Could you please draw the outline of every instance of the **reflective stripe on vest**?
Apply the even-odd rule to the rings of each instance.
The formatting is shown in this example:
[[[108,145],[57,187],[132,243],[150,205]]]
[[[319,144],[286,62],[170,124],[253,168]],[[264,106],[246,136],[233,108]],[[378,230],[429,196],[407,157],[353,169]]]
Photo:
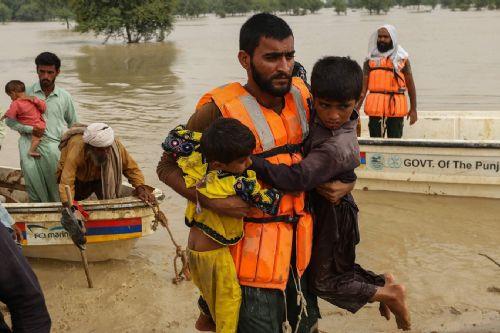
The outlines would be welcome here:
[[[300,122],[302,130],[302,136],[303,140],[307,137],[309,129],[308,125],[307,116],[307,111],[304,105],[302,97],[300,92],[299,89],[292,85],[290,93],[291,92],[292,93],[294,100],[296,106],[300,117]]]
[[[268,123],[267,122],[257,101],[252,95],[245,95],[240,97],[240,100],[246,109],[251,118],[259,137],[264,151],[269,150],[275,147],[275,142],[274,137]]]

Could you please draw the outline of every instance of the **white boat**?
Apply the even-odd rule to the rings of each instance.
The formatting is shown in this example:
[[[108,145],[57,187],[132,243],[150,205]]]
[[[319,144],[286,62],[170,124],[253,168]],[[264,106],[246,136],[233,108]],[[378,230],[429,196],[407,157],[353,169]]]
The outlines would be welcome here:
[[[23,254],[28,257],[46,258],[75,261],[80,261],[80,252],[74,245],[66,230],[60,224],[62,206],[61,203],[29,203],[22,176],[21,170],[0,166],[0,194],[8,199],[4,205],[12,216],[23,233]],[[153,233],[152,224],[155,218],[152,209],[140,200],[132,196],[132,187],[124,185],[121,190],[126,196],[121,198],[106,200],[86,200],[80,202],[84,210],[90,214],[86,223],[87,233],[87,256],[89,261],[101,261],[111,259],[125,259],[138,239]],[[155,189],[154,194],[158,201],[164,200],[164,195],[160,190]]]
[[[412,127],[405,124],[403,139],[379,139],[369,138],[367,129],[368,119],[362,117],[362,136],[359,140],[361,155],[361,166],[355,171],[359,177],[355,188],[365,190],[377,190],[458,196],[496,198],[500,198],[500,112],[420,112],[418,122]]]

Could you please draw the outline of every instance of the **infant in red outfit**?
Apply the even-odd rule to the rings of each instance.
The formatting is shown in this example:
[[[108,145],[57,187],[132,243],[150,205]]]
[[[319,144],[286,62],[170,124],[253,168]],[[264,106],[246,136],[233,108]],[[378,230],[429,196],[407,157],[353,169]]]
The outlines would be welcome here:
[[[36,151],[43,135],[43,132],[46,128],[46,124],[42,114],[46,111],[46,102],[34,96],[27,96],[25,93],[25,87],[24,83],[18,80],[12,80],[6,84],[5,89],[6,94],[10,96],[12,102],[9,108],[5,114],[0,120],[7,118],[13,119],[24,125],[28,125],[41,130],[42,131],[34,131],[32,135],[32,140],[30,149],[28,153],[31,157],[39,158],[40,154]],[[40,136],[33,134],[36,133],[42,133]]]

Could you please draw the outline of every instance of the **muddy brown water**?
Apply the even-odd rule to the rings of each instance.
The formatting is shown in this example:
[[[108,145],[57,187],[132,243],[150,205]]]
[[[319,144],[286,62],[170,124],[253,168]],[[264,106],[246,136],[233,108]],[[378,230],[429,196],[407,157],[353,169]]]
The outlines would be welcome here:
[[[221,19],[207,17],[196,20],[180,20],[166,43],[156,44],[124,45],[118,42],[101,46],[102,39],[66,31],[60,23],[13,23],[0,26],[0,39],[3,45],[0,55],[0,85],[11,79],[20,79],[27,83],[35,79],[34,58],[40,51],[49,50],[58,54],[64,61],[58,83],[73,95],[82,122],[104,121],[112,126],[142,167],[150,184],[161,187],[168,194],[163,206],[169,217],[176,237],[183,242],[187,239],[182,220],[184,201],[156,179],[155,168],[161,153],[160,142],[171,127],[186,121],[202,93],[215,86],[234,80],[244,81],[244,73],[236,61],[238,31],[245,17]],[[360,221],[362,236],[358,256],[360,264],[379,272],[393,272],[407,287],[415,332],[500,332],[500,294],[494,290],[500,287],[500,268],[478,253],[484,253],[500,262],[500,205],[498,200],[442,197],[381,192],[355,192],[361,211]],[[349,55],[359,61],[365,56],[368,37],[377,26],[387,21],[397,26],[402,44],[410,53],[419,99],[419,110],[500,110],[500,72],[499,51],[500,11],[411,13],[395,9],[386,16],[369,16],[361,12],[351,12],[346,16],[336,16],[332,11],[324,10],[317,15],[300,17],[285,17],[295,33],[297,58],[309,71],[316,59],[324,55]],[[85,289],[85,278],[79,264],[44,260],[31,260],[45,293],[54,324],[54,332],[194,332],[196,289],[189,282],[175,287],[169,282],[173,274],[171,261],[174,251],[164,231],[139,241],[128,260],[91,264],[96,289]],[[327,332],[395,332],[395,322],[387,322],[378,316],[376,306],[371,305],[354,316],[322,302],[321,330]],[[18,166],[16,133],[9,132],[0,154],[0,165]],[[6,109],[9,101],[6,95],[0,93],[0,109]]]

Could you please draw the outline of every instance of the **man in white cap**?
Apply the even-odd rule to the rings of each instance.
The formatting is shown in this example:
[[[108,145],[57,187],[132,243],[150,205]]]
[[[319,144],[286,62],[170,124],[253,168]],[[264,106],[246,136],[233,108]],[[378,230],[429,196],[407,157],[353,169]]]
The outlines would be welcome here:
[[[371,137],[384,137],[387,132],[387,138],[401,138],[403,133],[403,125],[405,115],[412,126],[417,120],[417,110],[416,91],[407,52],[398,43],[396,30],[394,26],[386,24],[377,29],[370,37],[368,53],[364,66],[364,78],[362,95],[357,105],[357,110],[361,108],[368,89],[364,110],[369,117],[369,129]],[[410,106],[409,111],[406,95],[407,90],[410,100]]]
[[[68,202],[64,187],[69,184],[74,200],[83,200],[95,193],[98,199],[111,199],[120,197],[120,189],[122,181],[122,174],[127,178],[129,182],[135,189],[135,194],[142,200],[148,202],[155,202],[154,197],[151,192],[151,188],[144,183],[144,177],[137,164],[120,141],[115,138],[113,129],[105,123],[94,123],[84,127],[71,128],[69,135],[65,134],[61,143],[61,157],[58,164],[57,173],[60,197],[63,203]]]

